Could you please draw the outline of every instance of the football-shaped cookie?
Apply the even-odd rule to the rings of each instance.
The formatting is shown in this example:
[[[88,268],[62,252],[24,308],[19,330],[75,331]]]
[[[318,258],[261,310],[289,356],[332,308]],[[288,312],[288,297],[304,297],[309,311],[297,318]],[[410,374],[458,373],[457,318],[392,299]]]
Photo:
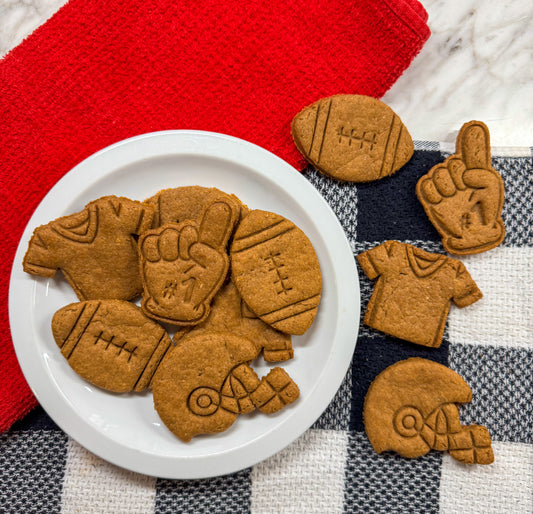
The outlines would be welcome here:
[[[55,341],[69,364],[82,378],[95,385],[107,390],[120,393],[132,391],[142,391],[149,387],[156,369],[171,346],[170,337],[160,325],[144,315],[140,308],[129,302],[116,300],[92,300],[68,305],[55,313],[52,320],[52,330]]]
[[[372,181],[391,175],[408,162],[414,151],[413,141],[404,124],[389,106],[375,98],[359,95],[336,95],[316,101],[296,115],[292,122],[291,132],[297,148],[310,163],[324,174],[343,181],[362,182]]]
[[[265,322],[280,331],[290,334],[301,335],[309,328],[315,318],[321,295],[321,275],[318,259],[311,243],[305,234],[292,222],[279,215],[266,211],[254,210],[243,219],[236,230],[230,251],[232,278],[241,296],[251,310]]]

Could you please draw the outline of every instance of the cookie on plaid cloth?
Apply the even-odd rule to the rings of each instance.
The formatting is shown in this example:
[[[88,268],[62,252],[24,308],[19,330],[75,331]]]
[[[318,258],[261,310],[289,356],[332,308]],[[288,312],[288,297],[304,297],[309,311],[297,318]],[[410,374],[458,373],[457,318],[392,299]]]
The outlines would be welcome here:
[[[472,392],[464,380],[456,373],[445,366],[426,359],[411,358],[393,364],[378,375],[371,385],[365,399],[363,415],[366,433],[373,447],[378,454],[391,449],[405,457],[414,458],[427,454],[431,449],[443,451],[447,450],[456,460],[469,464],[491,464],[494,460],[489,432],[485,427],[477,425],[461,426],[457,404],[471,402]]]

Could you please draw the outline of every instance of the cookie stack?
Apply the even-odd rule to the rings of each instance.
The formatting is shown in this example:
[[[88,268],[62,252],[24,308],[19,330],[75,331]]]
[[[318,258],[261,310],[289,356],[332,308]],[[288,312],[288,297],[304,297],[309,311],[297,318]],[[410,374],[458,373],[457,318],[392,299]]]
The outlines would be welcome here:
[[[290,336],[304,334],[314,321],[320,300],[322,284],[318,259],[308,238],[298,227],[284,217],[267,211],[251,210],[234,195],[212,188],[190,186],[164,190],[142,202],[114,196],[100,198],[88,204],[83,211],[57,219],[35,229],[23,261],[24,271],[35,275],[53,277],[59,268],[81,301],[59,309],[52,319],[52,332],[61,352],[75,372],[92,384],[115,393],[152,390],[156,410],[167,427],[184,442],[199,434],[222,432],[230,427],[238,416],[256,410],[272,414],[295,401],[300,391],[285,370],[276,366],[261,380],[249,365],[262,353],[266,362],[281,362],[294,357]],[[133,303],[140,295],[142,299],[140,307]]]

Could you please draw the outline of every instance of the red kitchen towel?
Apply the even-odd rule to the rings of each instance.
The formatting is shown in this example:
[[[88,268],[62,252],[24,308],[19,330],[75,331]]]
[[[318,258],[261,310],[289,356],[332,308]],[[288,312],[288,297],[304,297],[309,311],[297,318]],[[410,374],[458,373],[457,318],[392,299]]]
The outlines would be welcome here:
[[[330,0],[315,2],[304,0],[192,1],[176,0],[72,0],[0,62],[0,185],[4,233],[4,251],[0,266],[1,287],[0,318],[0,432],[37,404],[17,364],[10,336],[7,301],[10,269],[20,236],[34,209],[57,180],[84,158],[116,141],[143,133],[168,129],[197,129],[225,133],[256,143],[301,169],[304,164],[290,137],[290,120],[301,108],[322,97],[338,93],[356,93],[381,97],[408,66],[429,36],[426,12],[417,0]]]

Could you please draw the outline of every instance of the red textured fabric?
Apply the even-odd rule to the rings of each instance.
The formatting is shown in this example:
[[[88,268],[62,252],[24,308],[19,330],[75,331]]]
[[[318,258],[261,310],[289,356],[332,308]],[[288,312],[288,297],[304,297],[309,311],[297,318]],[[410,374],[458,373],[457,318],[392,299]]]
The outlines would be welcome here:
[[[381,97],[408,66],[429,36],[424,8],[415,0],[334,0],[315,2],[304,0],[243,1],[238,0],[190,2],[180,0],[72,0],[0,62],[0,167],[4,246],[1,262],[0,347],[0,430],[4,430],[36,404],[18,366],[10,338],[7,301],[10,269],[20,236],[34,209],[59,178],[84,158],[116,141],[143,133],[168,129],[199,129],[231,134],[262,146],[300,169],[304,164],[290,137],[290,120],[299,110],[321,97],[339,93],[356,93]]]

